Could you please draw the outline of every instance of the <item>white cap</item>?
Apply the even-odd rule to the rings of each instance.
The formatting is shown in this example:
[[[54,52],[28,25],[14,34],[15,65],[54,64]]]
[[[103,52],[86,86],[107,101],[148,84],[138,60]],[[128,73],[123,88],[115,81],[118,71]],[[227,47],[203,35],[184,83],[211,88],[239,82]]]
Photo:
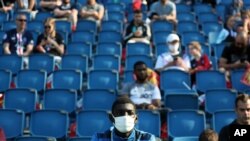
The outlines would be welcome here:
[[[168,35],[167,38],[167,43],[172,42],[177,40],[178,42],[180,40],[178,35],[173,33],[172,33]]]

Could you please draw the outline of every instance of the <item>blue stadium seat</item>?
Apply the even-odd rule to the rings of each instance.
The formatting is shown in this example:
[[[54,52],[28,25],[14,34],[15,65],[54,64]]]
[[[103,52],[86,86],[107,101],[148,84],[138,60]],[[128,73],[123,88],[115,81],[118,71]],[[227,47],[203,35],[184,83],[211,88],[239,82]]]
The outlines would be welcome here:
[[[37,21],[41,21],[42,22],[46,19],[50,17],[53,17],[53,14],[52,13],[43,11],[39,11],[36,15],[34,20]]]
[[[51,110],[38,110],[31,113],[30,122],[30,132],[32,136],[48,136],[58,138],[63,138],[67,136],[67,134],[69,123],[69,118],[67,113],[63,111]]]
[[[216,8],[216,13],[222,20],[224,23],[226,20],[226,7],[228,7],[222,4],[217,4],[215,8]]]
[[[41,136],[20,136],[22,137],[18,137],[14,140],[17,141],[56,141],[56,138],[52,137],[49,137],[45,136],[47,137]]]
[[[77,94],[76,91],[68,89],[48,89],[50,90],[46,90],[44,93],[43,103],[44,109],[58,110],[62,110],[67,112],[70,113],[74,112],[76,109]]]
[[[114,20],[123,22],[125,18],[124,12],[122,11],[111,11],[109,12],[110,11],[107,12],[108,20]]]
[[[114,91],[105,89],[93,89],[89,90],[85,90],[83,93],[83,109],[86,110],[110,110],[112,107],[112,105],[116,98],[116,93]]]
[[[74,43],[74,42],[79,43],[83,43],[87,42],[93,45],[94,44],[96,44],[95,36],[96,36],[94,32],[92,31],[76,31],[72,33],[71,36],[71,42]]]
[[[91,31],[95,33],[97,33],[97,23],[95,21],[87,20],[80,19],[77,23],[77,27],[76,31]]]
[[[102,21],[101,26],[101,31],[117,31],[121,33],[123,33],[123,22],[119,21],[112,20],[108,20],[106,21]]]
[[[112,125],[108,117],[108,115],[107,111],[99,110],[82,110],[84,111],[80,111],[77,115],[76,122],[76,132],[79,137],[90,137],[95,134],[94,133],[98,132],[102,132],[109,129]]]
[[[64,69],[77,69],[81,71],[82,73],[86,73],[88,69],[88,57],[84,55],[65,55],[62,57],[61,64],[61,68]]]
[[[158,31],[160,32],[155,32],[153,35],[153,43],[156,47],[156,45],[165,43],[166,45],[166,40],[167,36],[172,32],[162,31]]]
[[[16,87],[19,88],[29,88],[37,90],[39,92],[45,90],[47,74],[48,73],[42,70],[22,70],[17,73],[17,78]]]
[[[216,14],[209,12],[205,13],[200,13],[198,16],[198,21],[200,24],[204,24],[206,22],[218,22],[218,16]]]
[[[191,79],[189,73],[180,70],[174,69],[169,69],[161,72],[160,77],[161,82],[160,85],[161,89],[165,90],[178,89],[184,89],[186,90],[190,88],[191,86]],[[174,76],[176,77],[173,77]]]
[[[28,68],[32,70],[44,70],[49,74],[54,71],[55,66],[54,57],[52,55],[46,54],[31,54],[29,57],[29,59]]]
[[[67,45],[69,41],[69,33],[65,31],[61,30],[58,28],[57,27],[56,33],[60,34],[63,40],[64,40],[64,44]]]
[[[153,34],[160,31],[171,32],[174,30],[174,26],[173,23],[169,22],[165,20],[158,20],[154,21],[151,25],[151,29]]]
[[[0,129],[1,127],[4,131],[6,139],[14,139],[16,137],[23,135],[24,123],[24,116],[25,116],[23,111],[15,109],[0,109]]]
[[[123,81],[121,82],[125,83],[129,83],[134,81],[134,76],[133,78],[134,71],[132,70],[125,70],[124,73]]]
[[[11,71],[2,69],[0,69],[0,81],[1,83],[0,88],[0,92],[3,92],[10,88],[11,83],[12,79],[12,75]]]
[[[115,12],[124,11],[125,9],[125,5],[122,3],[118,3],[110,2],[105,4],[105,9],[109,12],[114,11]]]
[[[177,19],[179,22],[186,21],[191,21],[195,22],[196,20],[195,14],[194,14],[190,12],[178,12],[177,15]]]
[[[152,55],[152,51],[150,45],[142,42],[136,42],[134,43],[127,43],[126,46],[126,56],[133,55],[146,55],[150,56]]]
[[[23,61],[22,57],[15,55],[1,55],[0,58],[0,69],[7,69],[11,71],[13,75],[17,73],[19,70],[23,69]]]
[[[4,31],[0,31],[0,44],[3,44],[3,38],[5,34],[5,32]],[[3,54],[2,52],[1,54]],[[0,26],[1,26],[1,25],[0,24]],[[2,50],[3,52],[3,49]]]
[[[2,23],[6,21],[8,21],[9,17],[8,13],[2,12],[1,10],[0,15],[0,23]]]
[[[55,23],[55,25],[58,31],[59,30],[65,32],[69,34],[71,33],[71,23],[68,21],[61,20],[57,20]]]
[[[214,112],[213,116],[212,117],[212,126],[213,130],[217,132],[218,133],[219,133],[221,129],[225,126],[229,124],[235,120],[236,116],[235,111],[233,110],[220,110],[222,111],[218,111]]]
[[[205,94],[205,111],[211,114],[213,114],[217,111],[224,110],[233,110],[234,108],[234,102],[236,98],[237,94],[237,92],[233,90],[227,89],[210,89],[212,90],[207,90]]]
[[[213,89],[226,88],[226,82],[224,73],[221,72],[216,70],[205,70],[203,71],[199,71],[197,72],[195,78],[196,76],[196,89],[202,92],[205,92],[210,89]]]
[[[96,55],[92,57],[92,65],[94,70],[115,70],[119,72],[120,71],[120,67],[121,63],[120,62],[120,58],[119,56],[111,55]]]
[[[209,33],[212,32],[220,32],[223,28],[223,26],[219,23],[217,21],[215,22],[204,22],[202,25],[202,30],[205,34],[205,35],[209,36]]]
[[[118,86],[118,72],[114,70],[90,70],[88,76],[88,89],[106,89],[117,90]]]
[[[191,12],[192,8],[191,10],[191,6],[188,5],[183,3],[178,3],[180,4],[176,4],[176,8],[177,14],[180,12]]]
[[[160,128],[161,130],[161,126],[160,113],[156,111],[146,110],[139,110],[137,111],[138,117],[138,121],[137,125],[139,130],[142,130],[150,133],[156,136],[156,137],[160,137],[161,133]]]
[[[35,31],[39,33],[42,33],[44,30],[44,25],[42,21],[29,21],[27,24],[27,29],[31,31]]]
[[[210,58],[209,58],[212,63],[212,66],[213,70],[218,70],[218,58],[214,56],[210,56]]]
[[[73,138],[69,138],[68,141],[91,141],[91,137],[75,137]]]
[[[148,68],[153,68],[153,60],[151,56],[145,55],[130,55],[126,57],[125,64],[125,70],[133,70],[133,68],[134,64],[138,61],[142,61],[146,64]]]
[[[16,25],[14,21],[6,21],[4,22],[3,22],[2,26],[2,30],[5,31],[6,31],[16,28]]]
[[[225,47],[225,44],[223,43],[219,44],[213,44],[212,47],[214,51],[214,54],[218,59],[221,58],[222,53]]]
[[[200,13],[209,12],[211,13],[212,11],[212,6],[211,5],[198,3],[199,4],[195,4],[193,7],[193,9],[196,15],[199,15]]]
[[[99,55],[116,55],[121,56],[122,54],[122,47],[121,43],[98,43],[96,49],[96,54]]]
[[[239,70],[232,70],[231,73],[231,79],[232,87],[237,90],[237,91],[242,92],[250,88],[250,86],[246,85],[245,84],[241,82],[243,75],[245,72],[245,70],[241,69]]]
[[[3,107],[6,109],[17,109],[21,110],[25,113],[30,113],[36,110],[37,96],[37,91],[33,89],[26,89],[20,88],[17,88],[13,89],[8,89],[4,94],[4,103]]]
[[[229,6],[233,4],[233,0],[224,0],[219,3],[222,4],[226,6]]]
[[[194,41],[198,41],[200,43],[206,43],[206,41],[205,37],[202,33],[198,32],[185,32],[181,35],[182,41],[182,45],[186,46],[187,45],[191,42]]]
[[[81,43],[70,43],[67,45],[66,54],[69,55],[86,55],[88,58],[92,56],[92,47],[91,43],[85,43],[87,42],[83,43],[83,42]]]
[[[116,42],[121,43],[122,39],[122,34],[120,32],[116,31],[101,31],[100,33],[99,31],[98,38],[98,42],[101,43],[108,43],[112,42],[110,43]]]
[[[83,6],[84,5],[87,3],[87,0],[77,0],[77,2]]]
[[[167,120],[168,130],[168,134],[170,139],[172,138],[179,137],[188,136],[186,137],[199,136],[202,131],[206,128],[205,125],[205,116],[204,112],[196,110],[175,110],[177,111],[172,111],[168,112]]]
[[[169,50],[167,44],[165,43],[159,43],[161,44],[156,44],[155,47],[155,56],[157,57],[163,53],[167,52]]]
[[[172,110],[183,110],[185,109],[198,110],[199,106],[198,105],[198,95],[196,94],[167,94],[166,96],[165,94],[164,101],[164,106],[171,109]]]
[[[78,70],[74,70],[70,69],[72,70],[58,70],[53,72],[52,75],[53,75],[52,82],[52,88],[62,89],[66,89],[81,90],[82,88],[82,80],[83,80],[82,76],[82,72]]]
[[[192,21],[180,21],[179,23],[178,21],[177,28],[177,33],[179,34],[183,34],[185,32],[198,32],[199,30],[198,24],[196,22]]]
[[[40,34],[40,32],[34,30],[32,31],[31,32],[33,38],[34,44],[34,46],[37,42],[37,39]]]
[[[194,136],[192,137],[177,137],[172,140],[173,141],[198,141],[199,137],[198,136]]]

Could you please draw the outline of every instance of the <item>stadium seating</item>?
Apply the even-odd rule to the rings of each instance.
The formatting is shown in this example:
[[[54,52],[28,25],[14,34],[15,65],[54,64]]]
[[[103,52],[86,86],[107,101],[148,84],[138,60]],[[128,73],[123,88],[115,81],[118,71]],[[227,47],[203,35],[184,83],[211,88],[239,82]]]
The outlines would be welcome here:
[[[153,34],[156,32],[162,31],[171,32],[173,31],[174,27],[173,23],[169,22],[165,20],[158,20],[154,22],[151,24],[151,29]]]
[[[198,139],[198,136],[195,136],[191,137],[177,137],[172,140],[173,141],[198,141],[199,137]]]
[[[137,42],[135,43],[127,43],[126,46],[126,56],[133,55],[146,55],[150,56],[152,55],[152,51],[150,45],[142,42]]]
[[[87,20],[80,19],[77,23],[77,26],[76,31],[88,31],[92,32],[97,33],[97,23],[95,21]]]
[[[119,56],[111,55],[96,55],[92,57],[92,65],[94,70],[115,70],[119,72],[120,70],[120,58]]]
[[[70,43],[67,45],[66,54],[69,55],[85,55],[90,58],[92,55],[92,44],[88,42],[80,42],[75,43]]]
[[[12,75],[11,71],[2,69],[0,69],[0,81],[1,83],[0,88],[0,92],[2,92],[10,88],[11,81],[12,79]]]
[[[89,65],[88,64],[88,57],[84,55],[65,55],[62,57],[61,64],[61,69],[70,69],[79,70],[83,73],[87,73]]]
[[[14,140],[17,141],[56,141],[56,138],[52,137],[37,136],[20,136],[22,137],[18,137]]]
[[[101,26],[101,31],[119,31],[117,32],[123,33],[123,22],[119,21],[112,20],[108,20],[106,21],[102,21]]]
[[[166,94],[164,98],[164,106],[171,109],[172,110],[181,110],[185,109],[198,110],[199,106],[198,105],[198,95],[196,94]]]
[[[28,68],[32,70],[43,70],[47,72],[49,74],[53,71],[54,71],[55,66],[54,57],[52,55],[46,54],[33,54],[29,56],[29,59]]]
[[[96,49],[96,54],[99,55],[116,55],[121,56],[122,52],[122,47],[121,43],[98,43]]]
[[[7,69],[11,71],[13,73],[11,74],[16,74],[19,70],[23,69],[23,58],[16,55],[1,55],[0,58],[0,69]]]
[[[242,92],[250,88],[250,86],[246,85],[245,84],[241,82],[243,75],[245,72],[245,70],[241,69],[239,70],[232,70],[231,73],[231,77],[232,87],[237,90],[237,91]]]
[[[222,111],[217,111],[213,113],[212,121],[212,125],[211,123],[213,130],[214,130],[218,133],[219,133],[223,126],[230,124],[236,117],[235,111],[233,110],[220,110]]]

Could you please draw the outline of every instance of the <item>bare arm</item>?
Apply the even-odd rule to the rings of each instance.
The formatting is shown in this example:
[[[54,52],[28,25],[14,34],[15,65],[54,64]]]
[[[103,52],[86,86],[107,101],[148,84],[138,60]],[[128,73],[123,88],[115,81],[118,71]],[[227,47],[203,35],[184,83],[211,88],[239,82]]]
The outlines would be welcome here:
[[[35,0],[29,0],[29,4],[28,8],[31,12],[32,10],[35,6],[35,2],[36,4]]]
[[[5,43],[3,44],[4,54],[11,54],[11,52],[9,48],[9,43]]]
[[[27,44],[27,49],[26,50],[23,54],[23,56],[27,56],[30,55],[33,49],[33,44],[29,44],[28,46]]]

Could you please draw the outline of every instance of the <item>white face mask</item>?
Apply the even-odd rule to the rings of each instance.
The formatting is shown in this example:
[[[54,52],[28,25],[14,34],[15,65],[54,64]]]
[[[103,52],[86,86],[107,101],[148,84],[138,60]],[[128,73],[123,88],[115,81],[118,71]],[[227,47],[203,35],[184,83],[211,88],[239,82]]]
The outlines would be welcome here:
[[[134,128],[135,124],[135,117],[129,116],[128,115],[124,116],[114,117],[115,121],[114,125],[118,131],[122,132],[120,133],[125,133],[130,131]]]
[[[178,52],[179,47],[179,43],[177,43],[173,45],[169,44],[169,46],[168,44],[169,50],[171,53],[175,53],[178,54],[179,50]]]

